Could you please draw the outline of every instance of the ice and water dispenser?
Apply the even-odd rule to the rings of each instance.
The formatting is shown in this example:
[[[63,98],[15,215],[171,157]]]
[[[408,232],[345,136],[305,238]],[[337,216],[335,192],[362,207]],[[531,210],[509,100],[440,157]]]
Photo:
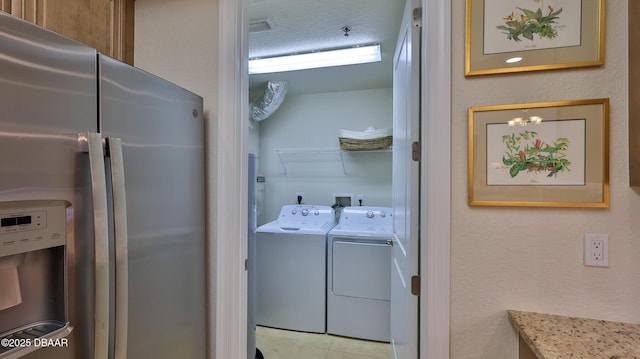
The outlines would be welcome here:
[[[38,341],[48,338],[65,336],[71,330],[67,321],[66,275],[67,209],[70,203],[63,201],[22,201],[20,202],[0,202],[0,358],[12,357],[12,353],[36,350]]]

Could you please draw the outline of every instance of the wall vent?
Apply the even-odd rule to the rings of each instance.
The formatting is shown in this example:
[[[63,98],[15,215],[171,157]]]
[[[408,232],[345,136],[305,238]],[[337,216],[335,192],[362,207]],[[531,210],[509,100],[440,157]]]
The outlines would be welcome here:
[[[249,27],[249,33],[254,33],[261,32],[270,31],[274,29],[273,22],[269,19],[263,18],[261,19],[254,19],[250,20]]]

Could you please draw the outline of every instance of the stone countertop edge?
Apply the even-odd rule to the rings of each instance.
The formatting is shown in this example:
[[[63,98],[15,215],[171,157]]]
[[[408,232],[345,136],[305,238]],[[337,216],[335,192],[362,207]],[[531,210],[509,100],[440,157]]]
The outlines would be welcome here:
[[[566,358],[583,359],[640,359],[640,324],[634,324],[600,320],[512,310],[508,310],[509,319],[522,338],[530,347],[538,359],[562,359]]]

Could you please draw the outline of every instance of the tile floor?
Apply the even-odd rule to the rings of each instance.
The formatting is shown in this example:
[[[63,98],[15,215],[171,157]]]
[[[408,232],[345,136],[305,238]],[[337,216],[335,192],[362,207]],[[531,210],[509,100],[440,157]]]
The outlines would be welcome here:
[[[390,345],[386,343],[346,338],[338,336],[281,330],[257,326],[256,343],[266,359],[390,359]]]

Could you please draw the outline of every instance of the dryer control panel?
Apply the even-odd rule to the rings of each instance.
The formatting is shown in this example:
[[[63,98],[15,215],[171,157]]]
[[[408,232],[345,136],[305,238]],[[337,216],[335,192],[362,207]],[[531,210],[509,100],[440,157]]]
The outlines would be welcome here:
[[[392,209],[387,207],[359,206],[352,206],[343,208],[336,228],[341,230],[362,231],[373,231],[383,233],[393,232],[393,216]]]

